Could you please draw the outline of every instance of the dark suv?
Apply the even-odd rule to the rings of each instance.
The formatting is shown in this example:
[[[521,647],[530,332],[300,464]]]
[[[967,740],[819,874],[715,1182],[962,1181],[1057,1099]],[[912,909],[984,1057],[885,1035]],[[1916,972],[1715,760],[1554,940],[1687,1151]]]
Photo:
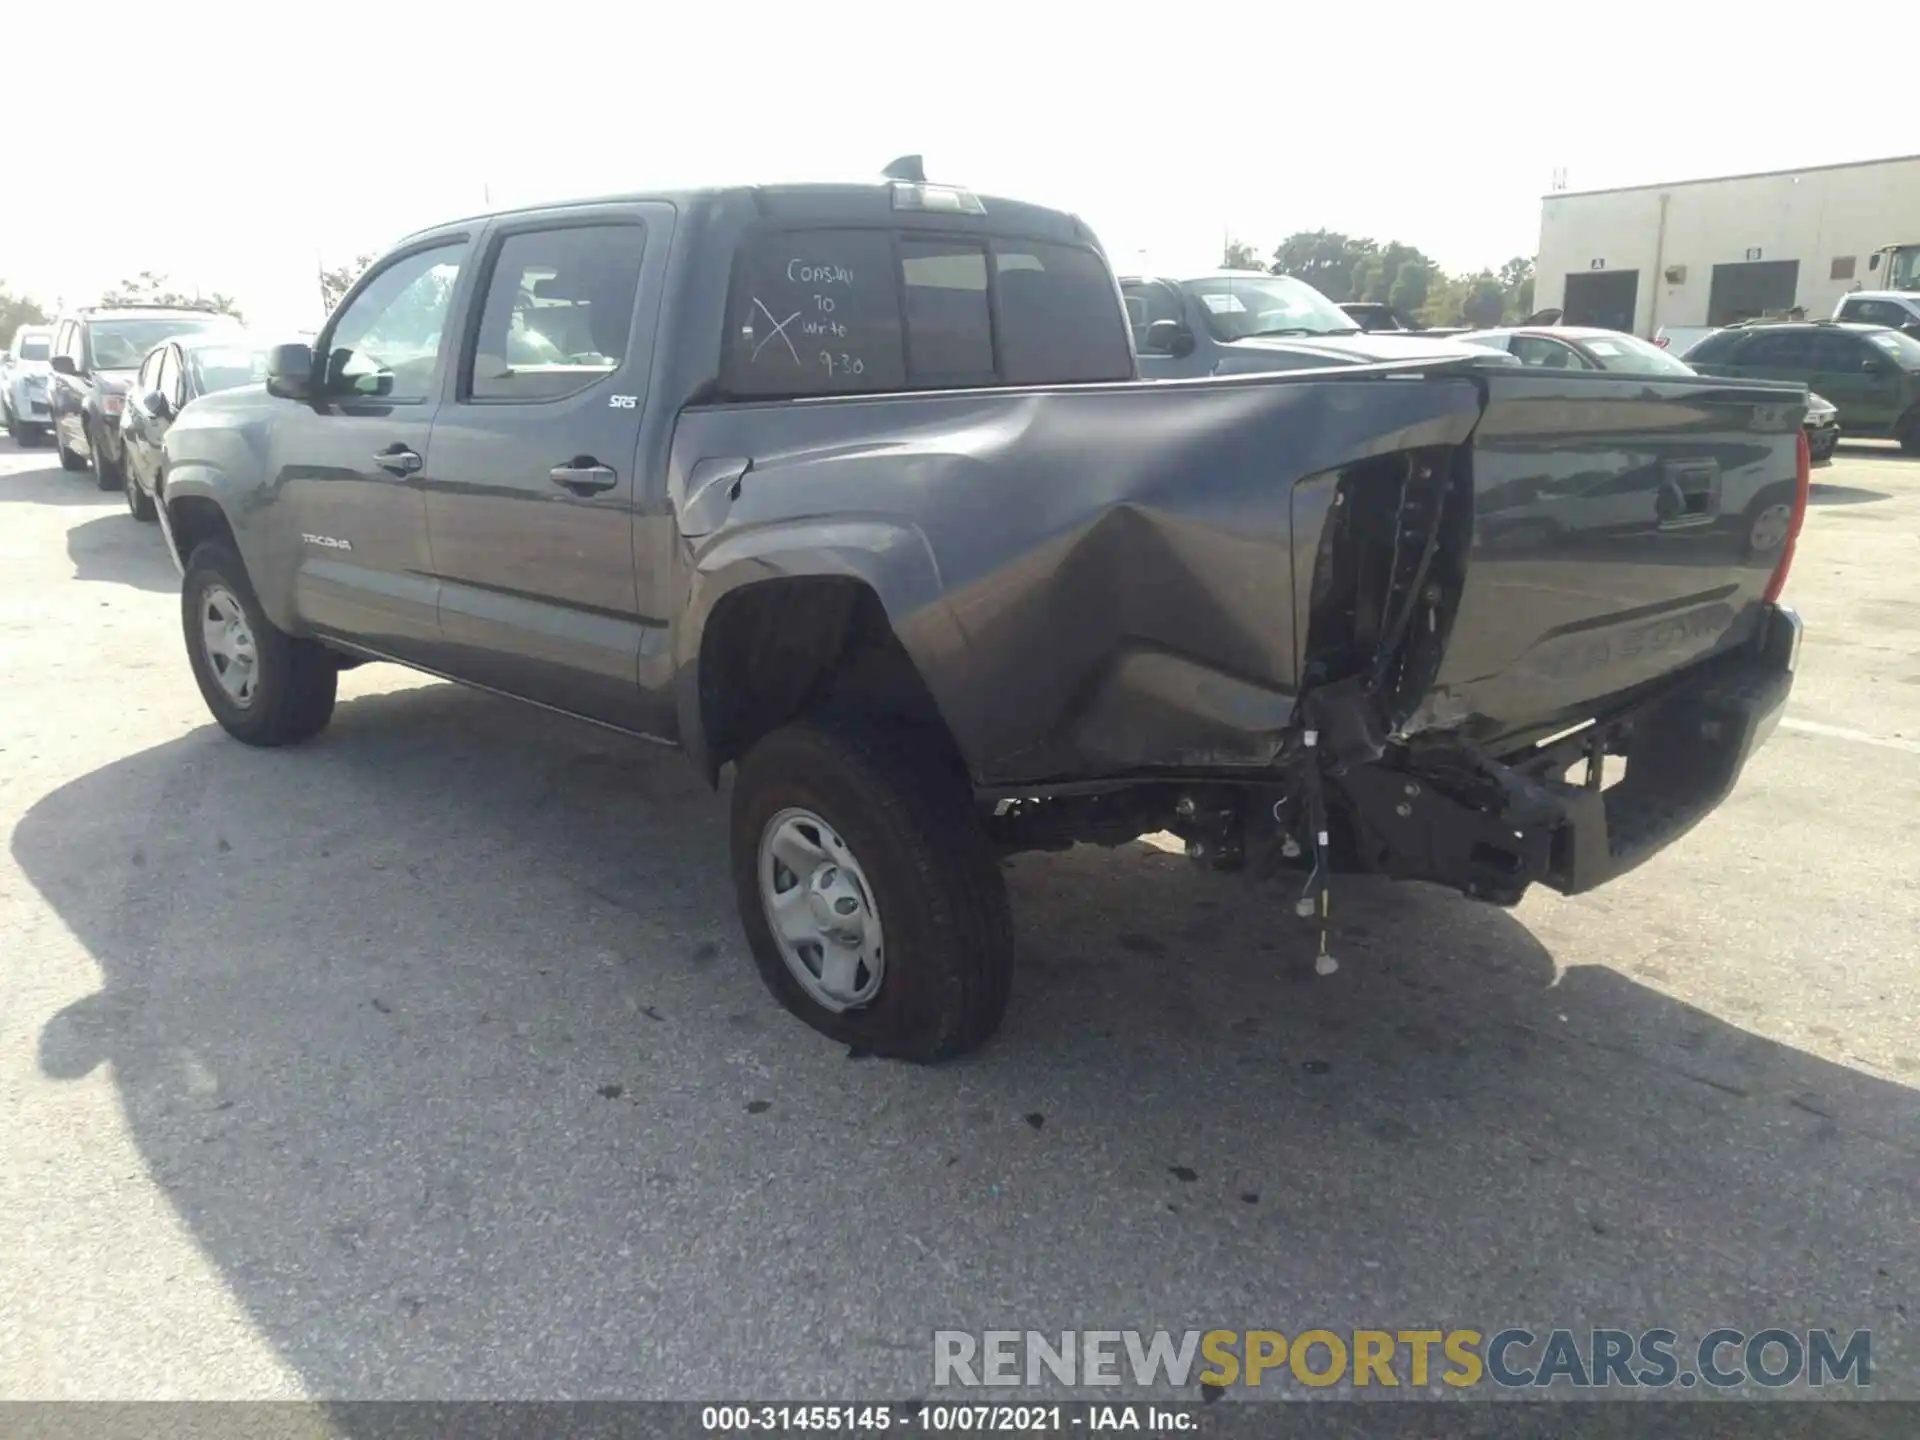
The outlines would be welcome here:
[[[1828,321],[1805,322],[1747,322],[1707,336],[1686,353],[1686,363],[1704,374],[1797,381],[1824,396],[1838,409],[1841,428],[1848,437],[1883,437],[1897,439],[1908,453],[1920,454],[1920,341],[1887,326]]]
[[[228,315],[194,309],[102,306],[78,310],[61,317],[54,332],[49,395],[53,432],[63,468],[75,472],[92,466],[102,491],[122,488],[124,475],[119,420],[132,380],[150,349],[178,335],[221,329],[239,330],[239,321]]]

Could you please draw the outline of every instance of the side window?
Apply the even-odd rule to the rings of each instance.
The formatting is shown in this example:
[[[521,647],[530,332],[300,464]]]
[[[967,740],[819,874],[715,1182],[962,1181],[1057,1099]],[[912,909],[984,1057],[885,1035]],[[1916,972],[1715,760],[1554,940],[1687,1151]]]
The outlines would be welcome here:
[[[1510,338],[1509,351],[1525,366],[1540,368],[1571,370],[1586,370],[1594,368],[1569,347],[1557,340],[1536,336],[1517,335]]]
[[[156,386],[176,409],[184,403],[184,388],[177,347],[168,344],[161,350]]]
[[[635,223],[575,226],[510,234],[499,245],[490,276],[466,394],[477,400],[545,400],[580,392],[618,369],[626,354],[645,243],[645,230]]]
[[[764,233],[746,246],[737,267],[730,299],[722,373],[726,391],[740,397],[808,395],[896,390],[906,386],[904,334],[893,233],[885,230],[801,230]]]
[[[992,382],[995,377],[993,342],[987,295],[987,256],[983,247],[973,242],[903,239],[900,248],[904,287],[908,364],[912,384],[934,386]]]
[[[1743,368],[1762,368],[1790,370],[1811,368],[1811,346],[1807,335],[1800,333],[1772,333],[1755,335],[1739,352],[1736,363]]]
[[[1001,377],[1010,384],[1040,384],[1129,380],[1134,376],[1133,354],[1128,342],[1126,314],[1105,261],[1091,251],[1047,242],[995,241]]]
[[[419,403],[430,396],[455,283],[468,246],[464,240],[405,255],[382,269],[339,315],[328,337],[327,388],[332,393],[378,397],[397,403]]]
[[[1855,297],[1851,297],[1844,300],[1835,318],[1848,321],[1858,321],[1867,319],[1872,302]]]
[[[1914,317],[1898,304],[1888,301],[1871,301],[1860,304],[1858,318],[1868,322],[1897,328],[1912,321]]]
[[[148,355],[142,363],[136,381],[135,392],[137,396],[144,397],[158,388],[157,379],[162,351],[157,349]]]
[[[64,324],[58,353],[66,355],[75,362],[76,366],[80,365],[83,355],[79,323],[73,321],[69,321]]]
[[[1823,372],[1845,372],[1859,369],[1861,362],[1870,358],[1866,347],[1846,333],[1824,332],[1812,337],[1810,364],[1812,369]]]

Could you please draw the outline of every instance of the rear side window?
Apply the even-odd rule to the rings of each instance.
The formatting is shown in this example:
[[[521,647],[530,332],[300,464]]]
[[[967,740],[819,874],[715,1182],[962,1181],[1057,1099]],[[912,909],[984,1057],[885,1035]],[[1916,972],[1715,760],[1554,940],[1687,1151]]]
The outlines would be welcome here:
[[[1699,362],[1712,363],[1726,358],[1744,336],[1740,332],[1724,331],[1724,330],[1704,337],[1685,350],[1685,358],[1688,363]]]
[[[1743,367],[1786,369],[1810,369],[1812,362],[1812,335],[1807,332],[1776,332],[1756,335],[1739,354],[1737,363]]]
[[[726,389],[736,396],[813,395],[906,389],[1131,379],[1134,363],[1123,308],[1104,261],[1091,251],[1048,242],[898,234],[884,230],[772,232],[748,244],[736,271],[724,365]]]
[[[548,400],[581,391],[616,371],[626,354],[646,236],[641,226],[632,224],[583,225],[515,233],[500,242],[483,307],[468,391],[475,400]]]

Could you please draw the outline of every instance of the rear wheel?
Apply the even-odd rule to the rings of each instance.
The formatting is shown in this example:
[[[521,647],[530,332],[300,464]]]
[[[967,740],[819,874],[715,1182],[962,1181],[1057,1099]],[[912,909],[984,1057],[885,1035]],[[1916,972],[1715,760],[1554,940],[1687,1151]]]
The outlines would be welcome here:
[[[96,426],[89,434],[92,462],[98,489],[104,492],[122,488],[124,484],[124,465],[113,462],[110,458],[101,431]]]
[[[54,432],[59,461],[63,469],[69,472],[79,472],[88,469],[88,462],[76,453],[69,449],[56,425]]]
[[[248,744],[266,747],[300,743],[325,728],[335,704],[338,668],[331,654],[315,642],[289,635],[275,627],[263,612],[239,556],[225,544],[210,540],[192,550],[182,584],[182,617],[185,642],[195,677],[207,706],[227,733]]]
[[[122,463],[123,490],[130,513],[138,522],[153,522],[156,518],[155,500],[140,486],[130,456]]]
[[[924,1063],[955,1057],[981,1045],[998,1025],[1008,998],[1012,966],[1011,917],[1002,879],[964,782],[934,746],[909,730],[862,720],[807,720],[765,736],[740,763],[732,792],[731,850],[738,909],[762,978],[783,1006],[815,1029],[858,1050]]]

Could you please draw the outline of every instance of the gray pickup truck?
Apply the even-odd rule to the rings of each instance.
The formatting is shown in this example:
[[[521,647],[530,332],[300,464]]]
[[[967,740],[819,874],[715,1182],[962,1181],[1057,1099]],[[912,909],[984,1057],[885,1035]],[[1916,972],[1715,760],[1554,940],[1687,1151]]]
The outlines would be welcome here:
[[[1792,551],[1753,560],[1733,518],[1770,487],[1806,499],[1798,386],[1494,369],[1451,348],[1386,363],[1181,382],[1141,381],[1119,287],[1094,236],[1074,216],[959,190],[903,181],[656,194],[463,219],[413,236],[363,275],[313,344],[275,348],[265,382],[189,405],[167,432],[157,486],[168,543],[182,569],[185,646],[204,701],[227,732],[255,746],[305,741],[327,725],[342,667],[390,660],[681,747],[712,781],[731,765],[731,866],[749,948],[775,996],[815,1028],[863,1050],[926,1061],[966,1052],[992,1033],[1009,995],[1014,949],[998,854],[1174,831],[1201,865],[1291,877],[1324,948],[1330,876],[1353,871],[1423,879],[1509,905],[1535,882],[1576,893],[1623,873],[1715,807],[1774,724],[1790,687],[1800,625],[1777,601]],[[1553,529],[1501,530],[1546,484],[1611,476],[1610,502]],[[1625,778],[1601,788],[1606,756],[1626,756]]]

